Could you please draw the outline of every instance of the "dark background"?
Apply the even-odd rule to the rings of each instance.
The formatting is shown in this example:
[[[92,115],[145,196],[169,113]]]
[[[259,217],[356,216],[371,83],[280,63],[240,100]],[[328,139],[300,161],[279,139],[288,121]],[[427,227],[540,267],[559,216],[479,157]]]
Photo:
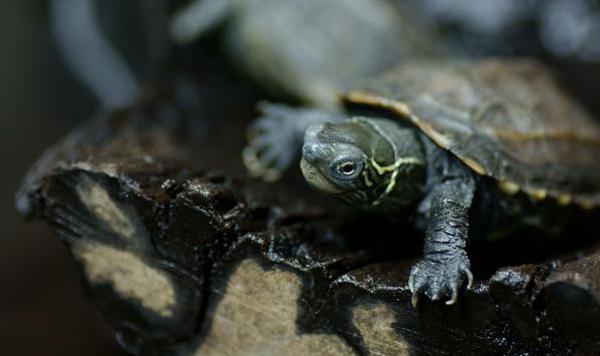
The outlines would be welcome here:
[[[25,222],[14,209],[14,196],[26,171],[44,150],[96,111],[98,104],[92,95],[66,67],[55,45],[49,19],[48,0],[0,0],[0,220],[3,224],[0,234],[0,355],[54,354],[65,355],[94,355],[121,354],[112,333],[86,298],[75,265],[65,248],[41,222]],[[470,17],[459,17],[465,11],[433,6],[432,17],[441,24],[455,46],[475,56],[495,54],[510,55],[534,55],[554,66],[562,82],[596,114],[600,113],[598,90],[600,86],[600,66],[597,61],[571,54],[561,57],[544,48],[534,30],[538,22],[523,16],[517,23],[492,32],[487,26],[483,31]],[[120,50],[127,56],[138,77],[150,77],[143,42],[142,28],[135,13],[135,1],[111,0],[96,0],[102,3],[102,23],[108,35],[119,39]],[[189,48],[172,57],[174,65],[183,70],[211,61],[212,66],[229,66],[218,54],[209,56],[203,63],[199,52]],[[215,111],[215,97],[221,94],[208,74],[204,85],[209,89],[201,99],[204,112]],[[541,3],[537,0],[493,0],[515,3]],[[424,4],[448,4],[443,0],[417,0]],[[465,6],[465,0],[455,0],[456,6]],[[571,0],[575,3],[589,0]]]
[[[118,354],[119,350],[111,333],[97,312],[87,300],[74,263],[66,250],[41,222],[24,222],[14,208],[14,195],[27,169],[45,149],[93,112],[96,106],[94,99],[65,68],[54,46],[48,21],[46,0],[0,0],[0,168],[0,220],[2,224],[0,235],[0,355],[97,355]]]

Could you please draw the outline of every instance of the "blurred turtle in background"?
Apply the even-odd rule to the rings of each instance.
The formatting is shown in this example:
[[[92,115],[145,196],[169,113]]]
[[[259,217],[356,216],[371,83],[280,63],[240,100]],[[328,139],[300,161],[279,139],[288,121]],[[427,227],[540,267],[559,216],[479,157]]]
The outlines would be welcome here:
[[[169,45],[165,33],[168,10],[166,0],[123,1],[119,0],[51,0],[48,5],[53,38],[65,65],[71,72],[89,91],[94,96],[101,107],[111,109],[125,107],[139,99],[146,87],[154,85],[163,73],[164,61],[168,56]]]
[[[226,43],[231,58],[251,76],[277,96],[285,95],[309,104],[332,108],[337,105],[336,94],[343,88],[349,87],[358,80],[377,74],[405,60],[442,54],[444,50],[433,27],[395,2],[383,0],[196,0],[176,13],[171,23],[171,36],[181,44],[192,41],[220,25],[224,25]]]
[[[580,60],[589,62],[600,61],[600,1],[596,0],[551,0],[544,2],[539,14],[539,20],[540,26],[539,31],[542,42],[546,48],[556,56]]]
[[[436,22],[443,29],[445,41],[453,42],[452,46],[472,56],[509,55],[538,55],[542,53],[558,58],[586,62],[600,61],[600,1],[596,0],[458,0],[398,0],[410,6],[417,13]]]
[[[50,5],[50,11],[54,37],[63,58],[68,67],[95,96],[102,107],[111,108],[122,107],[133,103],[139,96],[141,91],[139,81],[123,57],[112,45],[101,28],[97,8],[98,3],[94,0],[51,0]]]

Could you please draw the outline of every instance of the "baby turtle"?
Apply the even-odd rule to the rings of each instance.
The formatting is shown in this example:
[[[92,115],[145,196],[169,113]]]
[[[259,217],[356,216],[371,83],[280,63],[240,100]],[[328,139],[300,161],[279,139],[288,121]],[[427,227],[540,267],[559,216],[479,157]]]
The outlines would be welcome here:
[[[346,113],[334,113],[318,109],[295,109],[279,105],[263,105],[264,115],[250,129],[250,144],[244,151],[245,161],[251,172],[269,179],[277,178],[301,151],[301,172],[310,184],[359,208],[384,213],[392,217],[411,217],[425,235],[424,258],[411,269],[409,284],[414,304],[421,293],[434,300],[445,299],[448,305],[454,303],[462,286],[473,283],[469,259],[465,249],[469,235],[488,236],[525,224],[549,230],[560,225],[565,209],[590,208],[600,204],[600,128],[577,103],[565,96],[547,70],[535,61],[489,59],[474,62],[452,63],[428,62],[408,63],[342,96],[347,108]]]
[[[336,94],[340,89],[356,83],[356,79],[363,79],[382,72],[407,59],[439,53],[442,47],[435,39],[436,35],[432,27],[418,20],[415,14],[404,9],[396,2],[385,0],[195,0],[175,14],[171,24],[171,36],[179,42],[189,42],[221,24],[225,25],[224,38],[232,60],[247,73],[277,96],[286,95],[307,103],[332,108],[337,102]]]

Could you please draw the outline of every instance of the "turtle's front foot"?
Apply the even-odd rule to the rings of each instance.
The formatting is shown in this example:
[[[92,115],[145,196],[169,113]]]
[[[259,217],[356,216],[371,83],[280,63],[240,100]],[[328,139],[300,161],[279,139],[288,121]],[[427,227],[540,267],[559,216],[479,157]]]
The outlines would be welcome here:
[[[248,138],[249,142],[243,153],[243,160],[251,175],[270,182],[278,180],[288,167],[299,157],[305,132],[310,125],[328,122],[340,122],[346,120],[345,116],[319,109],[301,108],[293,108],[285,105],[266,103],[260,103],[259,108],[263,115],[252,124],[248,131]]]
[[[259,107],[263,115],[254,122],[250,127],[248,131],[248,144],[243,152],[243,160],[250,174],[255,177],[259,177],[266,181],[272,182],[278,180],[295,159],[300,149],[301,141],[299,141],[295,122],[296,116],[293,109],[282,105],[262,103]]]
[[[466,254],[459,253],[451,257],[440,261],[425,258],[413,266],[408,283],[409,288],[412,293],[412,303],[415,308],[420,294],[424,294],[432,300],[446,299],[446,305],[452,305],[457,301],[459,291],[466,281],[469,289],[473,282],[473,276],[470,270],[470,263]]]

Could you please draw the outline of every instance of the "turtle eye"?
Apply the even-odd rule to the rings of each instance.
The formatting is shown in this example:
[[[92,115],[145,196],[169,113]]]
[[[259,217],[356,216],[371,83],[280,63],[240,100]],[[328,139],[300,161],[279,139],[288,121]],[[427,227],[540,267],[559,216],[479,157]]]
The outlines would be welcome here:
[[[359,174],[362,169],[362,165],[360,161],[355,160],[351,159],[341,159],[333,163],[331,169],[334,176],[341,179],[350,179],[355,178]]]
[[[354,174],[356,167],[354,163],[355,162],[348,161],[343,163],[338,167],[338,171],[340,174],[348,176]]]

